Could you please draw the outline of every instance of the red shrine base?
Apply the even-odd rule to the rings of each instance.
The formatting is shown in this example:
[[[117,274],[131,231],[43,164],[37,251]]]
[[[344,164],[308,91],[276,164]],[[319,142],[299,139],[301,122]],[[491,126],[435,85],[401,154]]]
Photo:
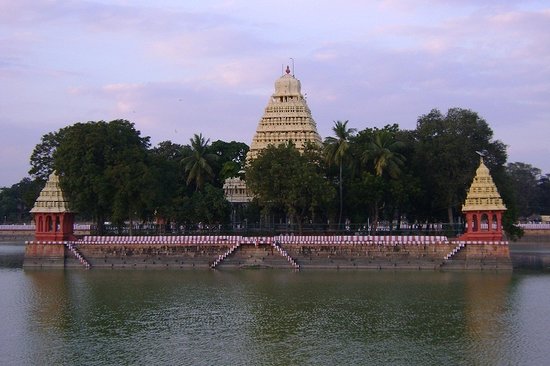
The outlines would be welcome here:
[[[23,267],[36,267],[61,268],[65,267],[65,246],[63,242],[27,242],[25,249],[25,257]]]
[[[489,232],[469,232],[465,233],[457,238],[458,240],[463,241],[500,241],[504,240],[502,232],[498,232],[494,231],[493,232],[487,231]]]

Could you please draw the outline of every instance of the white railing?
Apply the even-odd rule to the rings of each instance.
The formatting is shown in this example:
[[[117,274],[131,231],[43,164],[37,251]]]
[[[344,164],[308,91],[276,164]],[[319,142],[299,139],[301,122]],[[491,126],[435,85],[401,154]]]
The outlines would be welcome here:
[[[278,252],[281,256],[285,257],[287,260],[294,268],[299,270],[300,268],[299,264],[287,253],[285,249],[281,247],[277,241],[273,241],[271,244]]]
[[[213,269],[214,269],[224,260],[236,250],[241,244],[242,243],[238,242],[235,244],[228,250],[224,253],[218,256],[218,258],[209,266]]]
[[[80,263],[88,269],[91,268],[91,264],[83,257],[75,246],[70,242],[64,242],[64,243],[66,246],[80,262]]]
[[[443,258],[446,260],[448,260],[450,259],[458,253],[461,249],[465,247],[465,242],[459,242],[457,246]]]

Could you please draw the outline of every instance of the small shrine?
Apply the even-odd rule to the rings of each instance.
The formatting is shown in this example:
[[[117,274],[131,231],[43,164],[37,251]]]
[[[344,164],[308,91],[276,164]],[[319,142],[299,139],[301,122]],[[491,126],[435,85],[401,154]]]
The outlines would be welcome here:
[[[488,169],[483,160],[483,155],[480,158],[480,164],[476,171],[476,174],[470,187],[464,204],[462,210],[466,217],[466,232],[459,238],[462,240],[470,240],[477,241],[481,240],[488,241],[499,241],[503,239],[502,215],[506,208]]]
[[[30,211],[33,215],[36,228],[35,231],[35,241],[57,241],[74,240],[74,233],[73,229],[74,223],[74,213],[70,210],[69,205],[59,184],[59,178],[55,171],[49,177],[45,185],[36,201],[34,206]]]

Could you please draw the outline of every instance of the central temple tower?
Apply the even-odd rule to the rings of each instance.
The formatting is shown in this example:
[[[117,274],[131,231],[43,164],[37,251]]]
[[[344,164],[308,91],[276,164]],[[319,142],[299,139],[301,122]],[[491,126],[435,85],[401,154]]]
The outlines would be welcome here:
[[[311,112],[304,97],[301,92],[301,83],[292,74],[288,65],[285,74],[275,81],[275,91],[270,99],[262,117],[259,122],[249,151],[247,157],[248,161],[255,158],[261,150],[270,145],[278,146],[289,141],[293,142],[298,150],[302,152],[307,142],[312,143],[320,146],[322,142],[317,130],[316,124],[312,117]]]
[[[275,91],[270,98],[258,125],[247,156],[247,164],[257,157],[260,151],[270,145],[277,146],[292,141],[298,150],[303,152],[306,144],[311,143],[319,146],[323,143],[317,131],[316,123],[313,119],[305,98],[301,92],[301,82],[291,74],[290,66],[287,66],[285,73],[275,81]],[[252,198],[245,182],[238,177],[226,179],[223,188],[226,199],[233,204],[237,204],[250,202]]]

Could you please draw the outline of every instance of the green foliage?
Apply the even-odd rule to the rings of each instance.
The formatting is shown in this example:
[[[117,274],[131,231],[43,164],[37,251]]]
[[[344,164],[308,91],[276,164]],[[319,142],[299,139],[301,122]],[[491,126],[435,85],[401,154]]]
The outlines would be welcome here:
[[[493,140],[493,133],[486,121],[470,110],[453,108],[442,114],[438,109],[419,117],[416,129],[411,131],[402,130],[395,124],[380,128],[367,128],[358,132],[345,121],[334,121],[333,136],[326,138],[322,149],[315,145],[307,146],[301,155],[292,144],[267,148],[252,162],[246,173],[247,184],[256,196],[254,203],[239,208],[241,216],[249,216],[249,223],[258,222],[258,208],[274,222],[276,217],[301,225],[307,221],[324,222],[337,216],[340,225],[344,215],[356,222],[376,222],[380,219],[418,221],[453,221],[460,209],[479,162],[476,151],[484,151],[486,162],[508,208],[503,222],[510,238],[522,235],[514,225],[518,216],[531,217],[550,213],[550,178],[528,164],[516,163],[506,165],[506,147],[502,142]],[[199,134],[195,134],[188,145],[178,145],[166,140],[150,150],[148,138],[141,137],[129,121],[78,123],[44,135],[32,153],[30,174],[36,178],[0,191],[0,212],[10,220],[24,218],[37,196],[41,185],[54,168],[60,173],[61,183],[73,205],[83,216],[94,217],[100,224],[106,219],[116,222],[162,218],[164,222],[218,224],[227,222],[230,212],[228,202],[223,198],[222,187],[225,178],[238,176],[244,167],[248,145],[238,142],[210,141]]]
[[[229,203],[225,198],[222,189],[207,183],[201,191],[195,191],[190,195],[185,195],[178,198],[174,201],[174,210],[172,214],[171,219],[179,224],[192,225],[201,223],[203,225],[219,225],[228,223],[231,208]]]
[[[31,221],[31,215],[29,211],[33,206],[43,186],[42,182],[38,180],[32,180],[28,178],[24,178],[20,182],[15,184],[10,187],[5,187],[0,189],[0,223],[8,223],[6,224],[27,222]]]
[[[550,174],[546,174],[548,175],[541,176],[538,182],[538,189],[537,200],[538,204],[536,208],[538,212],[542,215],[550,215]]]
[[[506,172],[510,180],[513,192],[513,198],[516,203],[519,216],[526,218],[534,214],[540,214],[540,211],[537,210],[539,206],[539,188],[538,184],[541,176],[541,170],[525,163],[516,162],[507,164],[506,168]]]
[[[419,117],[415,135],[415,149],[413,162],[416,175],[421,178],[425,195],[422,199],[432,203],[424,214],[429,219],[441,219],[446,211],[448,222],[454,222],[454,215],[460,211],[460,207],[464,200],[466,192],[472,180],[479,162],[479,158],[474,152],[483,150],[488,156],[486,160],[490,169],[496,165],[502,165],[506,160],[505,146],[500,141],[492,141],[493,133],[487,122],[472,111],[458,108],[451,108],[444,117],[439,110],[432,110],[429,114]]]
[[[398,177],[401,173],[401,169],[405,161],[405,157],[397,151],[403,147],[403,143],[396,140],[395,133],[385,129],[383,130],[375,130],[371,140],[366,146],[363,156],[363,161],[372,164],[374,172],[377,176],[387,176],[394,179]]]
[[[334,190],[324,177],[315,161],[309,158],[315,153],[310,150],[307,155],[303,155],[291,144],[276,146],[270,146],[262,151],[252,162],[246,173],[247,184],[265,213],[284,212],[287,218],[298,224],[300,228],[306,219],[314,221],[318,215],[324,215],[323,209],[334,197]]]
[[[155,176],[159,183],[155,190],[156,194],[154,198],[153,206],[157,216],[169,219],[178,217],[179,206],[181,203],[181,197],[187,194],[184,174],[181,168],[181,161],[184,156],[191,154],[190,147],[186,147],[169,141],[165,141],[158,144],[156,147],[149,151],[149,158],[151,173]]]
[[[63,137],[65,129],[61,129],[56,132],[51,132],[42,136],[41,141],[34,149],[30,158],[31,169],[29,170],[29,174],[35,178],[43,182],[46,182],[49,176],[53,171],[53,155]]]
[[[182,159],[182,163],[187,174],[187,179],[186,181],[187,185],[193,184],[197,191],[203,188],[204,184],[209,181],[213,180],[214,176],[212,165],[217,159],[217,155],[209,152],[208,149],[209,139],[205,139],[202,134],[196,135],[190,140],[192,149],[191,154]]]
[[[154,191],[156,184],[148,168],[147,152],[149,145],[149,138],[140,136],[140,132],[135,130],[133,124],[124,120],[116,120],[107,123],[103,121],[96,122],[78,123],[63,129],[63,137],[54,153],[54,167],[60,175],[60,183],[75,210],[95,218],[100,232],[105,218],[109,217],[118,222],[135,217],[143,217],[150,201],[149,195]]]
[[[228,142],[217,140],[212,143],[208,148],[208,151],[218,157],[213,163],[214,174],[216,178],[215,183],[221,187],[226,178],[237,177],[239,173],[244,167],[246,159],[246,155],[249,149],[248,145],[243,143],[234,141]]]
[[[324,146],[325,159],[329,165],[335,164],[339,169],[338,183],[339,189],[339,211],[338,226],[340,227],[342,222],[343,210],[343,167],[346,161],[347,162],[349,157],[348,152],[350,148],[350,140],[356,132],[356,129],[346,127],[349,121],[335,121],[332,129],[335,137],[330,136],[325,139]]]

